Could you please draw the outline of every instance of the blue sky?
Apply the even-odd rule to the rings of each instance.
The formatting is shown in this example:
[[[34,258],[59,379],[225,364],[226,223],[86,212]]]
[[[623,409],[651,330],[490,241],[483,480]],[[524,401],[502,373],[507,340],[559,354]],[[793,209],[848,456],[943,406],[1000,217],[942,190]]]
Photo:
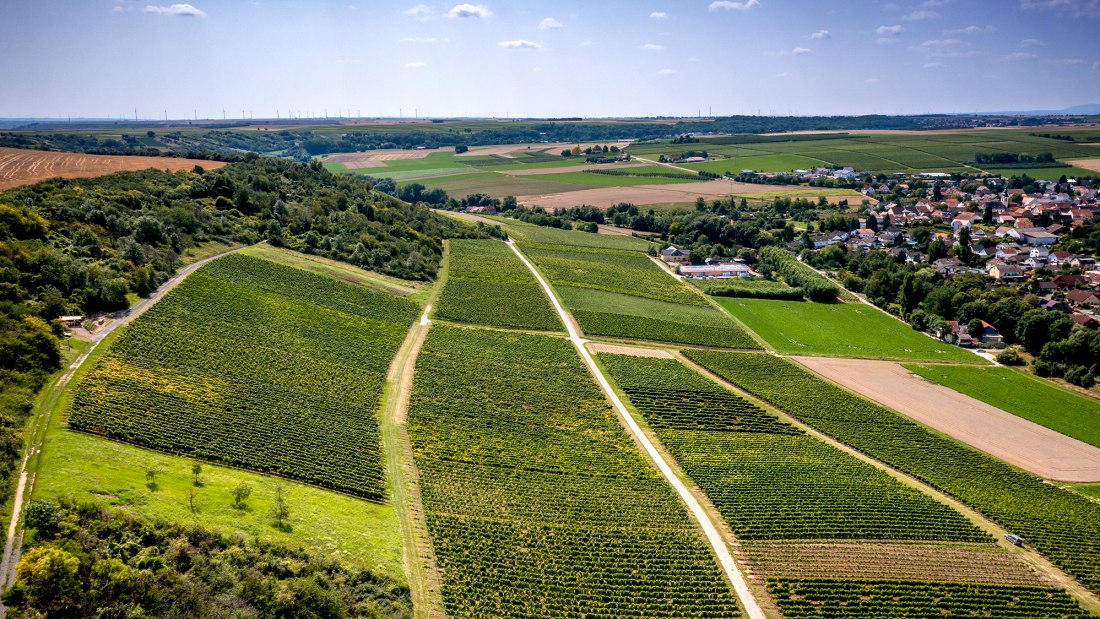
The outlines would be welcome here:
[[[1059,108],[1100,101],[1100,0],[946,0],[807,2],[772,0],[583,1],[375,2],[360,0],[293,2],[286,0],[193,0],[188,4],[126,0],[4,0],[0,52],[0,116],[129,116],[187,118],[252,115],[257,118],[291,114],[387,116],[635,116],[715,114],[835,114],[955,112]]]

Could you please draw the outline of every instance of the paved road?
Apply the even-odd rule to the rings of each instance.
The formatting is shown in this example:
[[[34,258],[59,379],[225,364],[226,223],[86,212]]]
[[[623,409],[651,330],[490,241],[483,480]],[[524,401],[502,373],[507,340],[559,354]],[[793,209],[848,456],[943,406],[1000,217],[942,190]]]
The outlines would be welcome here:
[[[555,297],[551,288],[526,257],[519,250],[511,239],[508,244],[520,259],[527,266],[544,290],[568,331],[570,339],[587,366],[611,401],[630,432],[654,462],[664,477],[687,505],[691,514],[701,526],[726,575],[732,583],[749,619],[765,619],[765,615],[752,594],[743,576],[737,567],[724,539],[700,503],[673,471],[671,467],[637,424],[613,389],[585,346],[587,340],[583,339],[568,314]]]

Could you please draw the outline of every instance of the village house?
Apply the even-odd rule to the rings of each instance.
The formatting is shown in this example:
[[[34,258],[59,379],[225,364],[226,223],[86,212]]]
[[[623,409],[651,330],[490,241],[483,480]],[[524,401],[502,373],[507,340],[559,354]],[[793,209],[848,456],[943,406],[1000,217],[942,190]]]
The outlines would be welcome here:
[[[679,249],[673,246],[670,246],[660,252],[660,257],[662,261],[671,264],[682,264],[687,263],[690,259],[691,250]]]

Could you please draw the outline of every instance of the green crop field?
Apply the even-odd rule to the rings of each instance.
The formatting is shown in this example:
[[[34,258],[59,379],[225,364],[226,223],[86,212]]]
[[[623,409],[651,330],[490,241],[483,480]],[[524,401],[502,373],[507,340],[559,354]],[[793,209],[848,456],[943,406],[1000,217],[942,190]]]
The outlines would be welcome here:
[[[810,436],[685,367],[679,361],[602,354],[601,361],[676,460],[713,503],[740,540],[787,539],[890,539],[988,542],[992,539],[954,510],[905,485],[884,472]]]
[[[203,266],[127,329],[81,383],[74,396],[69,425],[75,429],[169,452],[286,476],[378,501],[385,497],[377,412],[387,366],[420,308],[406,299],[249,256],[230,255]]]
[[[1100,448],[1100,400],[1070,391],[1019,371],[1003,367],[973,367],[906,364],[905,367],[926,379],[953,389],[1023,418]]]
[[[686,178],[672,178],[665,176],[647,176],[630,174],[634,169],[624,169],[621,174],[604,174],[589,172],[577,172],[533,175],[525,178],[529,178],[558,183],[563,183],[601,187],[621,187],[639,185],[674,184],[681,184],[704,180],[702,177]],[[663,173],[675,173],[676,171],[666,168]]]
[[[820,303],[759,299],[715,297],[718,302],[780,353],[888,359],[954,361],[984,363],[982,359],[963,349],[945,344],[916,331],[876,309],[861,303]]]
[[[1100,513],[1100,503],[1050,484],[1037,477],[933,431],[901,415],[844,390],[781,358],[759,353],[733,353],[692,350],[684,353],[721,377],[809,425],[898,470],[908,474],[952,496],[1025,539],[1034,548],[1094,592],[1100,592]]]
[[[568,342],[559,338],[438,326],[431,329],[420,355],[410,403],[408,429],[417,465],[427,524],[442,577],[443,602],[448,615],[466,617],[662,616],[738,617],[737,600],[687,512],[654,468],[641,456]]]
[[[589,188],[584,185],[570,184],[544,180],[539,180],[538,176],[530,177],[512,176],[504,174],[476,172],[473,173],[442,177],[423,184],[429,187],[442,189],[452,196],[457,198],[476,193],[483,193],[496,198],[573,191]],[[403,181],[398,184],[404,185],[414,181]]]
[[[686,305],[597,290],[558,286],[557,291],[585,334],[732,348],[756,348],[760,347],[745,331],[722,312],[711,306]]]
[[[437,317],[456,321],[495,326],[560,331],[563,327],[540,286],[527,268],[505,243],[495,240],[459,240],[450,241],[448,278],[434,312]]]
[[[753,170],[759,172],[788,172],[798,169],[811,169],[828,164],[823,160],[797,155],[756,155],[758,156],[735,157],[706,162],[683,164],[682,167],[722,174],[729,172],[737,175],[743,170]]]
[[[688,305],[706,306],[706,300],[664,272],[645,255],[639,252],[633,252],[577,247],[566,249],[549,245],[521,243],[520,247],[555,285],[600,290],[625,294],[663,301]]]
[[[524,223],[517,220],[504,219],[508,236],[523,244],[532,244],[558,246],[565,248],[572,247],[642,252],[655,244],[643,239],[631,236],[596,234],[572,230],[563,230]]]
[[[920,617],[963,616],[1011,619],[1029,619],[1035,617],[1057,617],[1067,619],[1091,617],[1073,598],[1063,591],[1034,587],[1010,586],[978,586],[963,584],[907,582],[851,582],[827,580],[768,579],[767,586],[786,619],[813,618],[857,619],[865,617],[897,618]]]

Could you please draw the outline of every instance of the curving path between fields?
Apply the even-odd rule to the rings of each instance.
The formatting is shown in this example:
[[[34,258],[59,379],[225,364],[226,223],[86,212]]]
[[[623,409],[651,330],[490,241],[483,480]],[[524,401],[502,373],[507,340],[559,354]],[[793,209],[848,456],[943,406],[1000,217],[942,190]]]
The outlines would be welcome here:
[[[25,498],[31,496],[36,472],[30,464],[33,457],[40,452],[54,405],[48,402],[38,416],[29,420],[27,433],[30,437],[20,469],[18,482],[14,496],[11,516],[0,566],[0,591],[6,591],[15,581],[15,568],[20,558],[20,548],[22,540],[21,515]],[[206,263],[245,248],[232,249],[198,261],[186,267],[164,283],[147,298],[125,311],[120,318],[109,323],[92,337],[92,345],[72,363],[58,379],[45,389],[58,393],[63,389],[99,344],[113,331],[138,317],[184,279]],[[0,619],[6,617],[6,607],[0,602]]]
[[[668,482],[688,507],[691,514],[701,527],[726,576],[732,584],[746,614],[751,619],[765,619],[765,614],[750,590],[744,577],[738,568],[720,532],[702,505],[675,473],[672,468],[634,420],[585,346],[587,342],[580,334],[569,315],[555,296],[551,287],[527,258],[518,248],[512,239],[506,243],[532,273],[541,286],[567,329],[571,341],[606,395],[611,401],[633,438],[640,444]]]

